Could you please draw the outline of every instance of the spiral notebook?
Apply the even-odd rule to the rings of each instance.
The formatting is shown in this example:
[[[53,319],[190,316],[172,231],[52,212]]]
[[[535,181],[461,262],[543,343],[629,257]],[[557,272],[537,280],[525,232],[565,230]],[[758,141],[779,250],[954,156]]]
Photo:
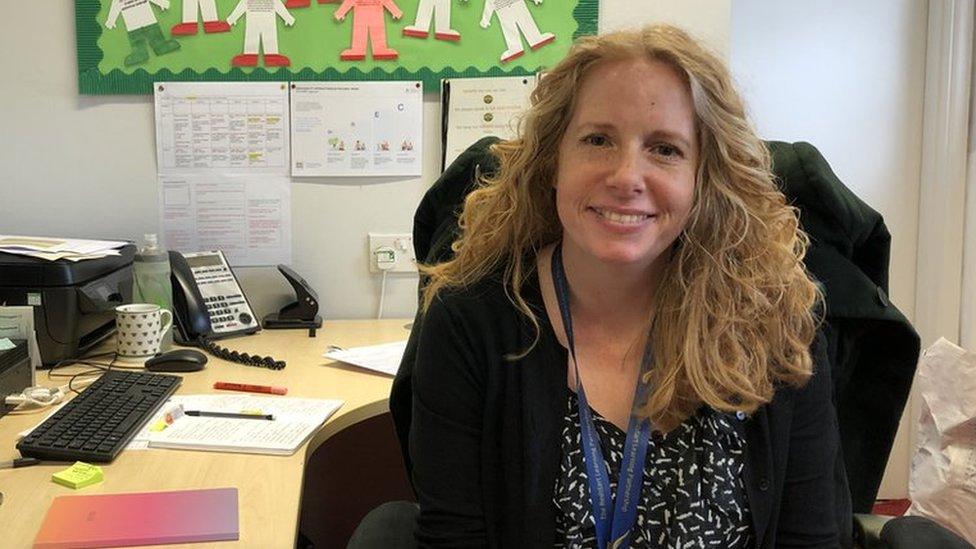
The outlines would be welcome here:
[[[332,415],[342,406],[343,401],[337,400],[255,396],[239,394],[204,394],[200,395],[175,395],[144,428],[138,437],[147,439],[149,448],[165,448],[284,455],[292,454]],[[260,414],[274,416],[274,420],[183,416],[167,424],[163,418],[176,406],[182,406],[183,410],[193,410],[211,412]]]
[[[56,497],[46,515],[34,543],[34,549],[65,549],[95,547],[109,547],[233,540],[239,540],[238,491],[235,487],[211,489]]]

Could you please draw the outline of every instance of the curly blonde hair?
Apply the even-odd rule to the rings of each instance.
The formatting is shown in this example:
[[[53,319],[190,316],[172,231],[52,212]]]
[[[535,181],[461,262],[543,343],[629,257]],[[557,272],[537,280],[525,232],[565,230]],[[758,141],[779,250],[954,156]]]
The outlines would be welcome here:
[[[499,169],[467,196],[460,219],[461,236],[452,245],[455,255],[449,262],[421,267],[429,279],[423,293],[422,310],[426,310],[441,289],[467,286],[503,268],[505,288],[514,305],[530,319],[538,332],[539,322],[522,296],[523,286],[535,270],[535,257],[542,248],[560,239],[563,232],[556,212],[554,187],[560,142],[574,111],[577,93],[588,72],[597,64],[616,60],[645,58],[666,63],[686,79],[693,101],[700,152],[694,201],[687,226],[676,242],[655,295],[656,310],[648,342],[654,350],[654,366],[644,379],[652,387],[647,401],[637,406],[662,432],[674,428],[704,404],[717,410],[750,412],[770,401],[778,384],[801,386],[812,374],[810,347],[819,321],[815,311],[823,298],[802,264],[809,240],[799,227],[798,211],[789,205],[774,183],[769,152],[748,122],[743,103],[724,64],[683,31],[665,24],[579,39],[565,59],[543,77],[531,97],[531,106],[520,122],[519,137],[493,145],[491,151],[499,159]]]

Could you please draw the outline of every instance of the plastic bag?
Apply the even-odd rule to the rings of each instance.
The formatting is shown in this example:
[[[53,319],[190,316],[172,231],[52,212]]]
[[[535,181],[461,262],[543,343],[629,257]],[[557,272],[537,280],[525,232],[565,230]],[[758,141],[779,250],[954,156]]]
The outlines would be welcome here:
[[[912,503],[907,514],[926,517],[938,522],[954,531],[976,545],[976,354],[968,352],[945,339],[941,338],[922,353],[916,375],[916,385],[922,404],[919,420],[917,446],[912,460],[909,492]]]

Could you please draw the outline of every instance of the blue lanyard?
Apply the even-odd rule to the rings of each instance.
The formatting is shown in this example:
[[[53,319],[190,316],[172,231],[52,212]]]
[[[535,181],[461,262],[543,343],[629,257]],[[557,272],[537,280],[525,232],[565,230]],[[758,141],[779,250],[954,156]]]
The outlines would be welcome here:
[[[600,549],[607,547],[625,549],[629,547],[631,530],[636,520],[636,512],[643,482],[644,465],[650,434],[650,420],[638,418],[632,411],[627,432],[617,489],[617,497],[611,494],[608,470],[579,373],[575,351],[569,301],[569,288],[562,260],[560,243],[555,246],[552,258],[552,275],[564,327],[576,374],[581,436],[593,515],[595,520],[597,542]],[[642,380],[644,373],[651,367],[652,357],[649,343],[645,349],[634,399],[635,407],[646,399],[648,387]]]

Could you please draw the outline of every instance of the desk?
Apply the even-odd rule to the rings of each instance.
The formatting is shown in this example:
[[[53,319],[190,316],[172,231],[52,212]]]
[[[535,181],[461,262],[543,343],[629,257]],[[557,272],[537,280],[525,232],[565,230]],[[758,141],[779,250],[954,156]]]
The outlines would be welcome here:
[[[346,402],[304,446],[291,456],[255,455],[158,449],[123,451],[112,464],[104,465],[105,482],[77,491],[50,482],[51,474],[65,466],[39,466],[0,471],[0,490],[5,496],[0,508],[0,546],[13,548],[30,547],[53,498],[60,495],[93,494],[219,487],[239,488],[240,546],[260,548],[295,547],[304,468],[307,456],[324,441],[346,427],[388,411],[388,398],[393,378],[333,362],[321,357],[327,345],[353,346],[383,343],[406,339],[408,319],[380,320],[326,321],[313,339],[307,336],[307,330],[265,330],[256,335],[222,341],[228,348],[254,354],[270,354],[289,363],[282,372],[234,364],[211,357],[203,371],[184,374],[179,394],[213,393],[212,384],[219,380],[288,387],[288,396],[314,398],[338,398]],[[0,461],[20,457],[14,446],[16,434],[36,424],[47,412],[34,414],[6,416],[0,419]],[[236,542],[190,544],[185,547],[228,546]],[[57,384],[48,382],[46,372],[38,372],[38,384]]]

